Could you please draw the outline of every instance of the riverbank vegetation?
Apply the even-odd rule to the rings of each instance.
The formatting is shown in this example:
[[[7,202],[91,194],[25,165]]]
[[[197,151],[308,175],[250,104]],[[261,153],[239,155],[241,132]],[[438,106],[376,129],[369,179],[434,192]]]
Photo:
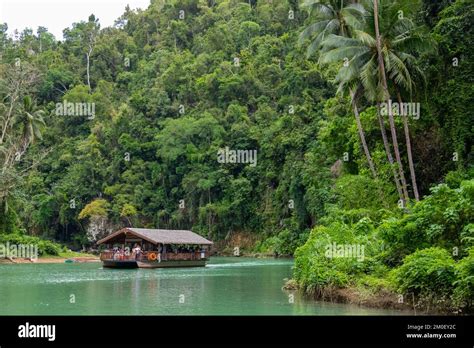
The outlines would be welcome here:
[[[474,295],[473,275],[474,271],[473,224],[474,180],[461,182],[460,187],[451,188],[444,183],[432,188],[432,193],[411,208],[410,212],[392,214],[384,210],[372,213],[384,217],[375,219],[365,212],[345,210],[336,207],[324,220],[322,224],[313,229],[305,245],[297,249],[295,256],[295,268],[294,277],[300,287],[309,294],[324,298],[338,297],[339,289],[346,288],[357,290],[361,295],[369,291],[374,298],[391,294],[390,301],[378,305],[403,308],[404,302],[408,308],[471,312]],[[364,247],[362,259],[343,254],[339,257],[327,257],[327,246],[334,243],[341,245],[359,245]],[[355,295],[355,302],[362,300]]]
[[[49,240],[43,238],[16,233],[10,234],[0,234],[0,243],[3,247],[4,256],[9,256],[10,246],[25,246],[37,251],[37,255],[31,255],[31,258],[40,258],[44,260],[55,260],[64,262],[66,259],[77,258],[81,259],[86,258],[91,258],[98,259],[95,255],[82,252],[78,252],[68,249],[65,245]],[[18,263],[22,257],[17,254],[12,255]]]
[[[436,14],[437,23],[422,21],[417,23],[418,10],[430,8],[425,4],[420,8],[409,7],[414,3],[405,1],[348,3],[307,1],[307,5],[316,15],[301,37],[312,39],[307,55],[316,53],[320,64],[334,70],[334,81],[338,86],[338,93],[348,92],[362,149],[359,159],[370,170],[351,177],[344,175],[334,181],[333,201],[327,205],[326,214],[312,231],[305,245],[298,248],[295,254],[295,280],[303,290],[318,297],[337,296],[341,288],[357,289],[360,294],[369,291],[376,297],[381,294],[399,294],[385,305],[396,307],[405,303],[415,309],[451,312],[472,312],[474,293],[473,225],[474,181],[472,177],[472,167],[457,164],[457,169],[436,180],[431,176],[421,178],[417,173],[432,165],[414,161],[412,142],[430,127],[433,132],[436,126],[425,119],[434,120],[442,109],[439,102],[447,95],[436,93],[429,84],[439,82],[441,77],[433,75],[433,71],[444,71],[436,63],[432,52],[446,53],[456,45],[456,31],[473,16],[473,7],[461,1],[450,4]],[[390,107],[392,95],[399,108],[403,104],[402,100],[420,100],[424,121],[418,114],[410,119]],[[380,184],[381,174],[385,183],[390,180],[393,184],[393,196],[398,198],[399,210],[389,203],[395,200],[386,196],[391,188]],[[444,65],[445,83],[456,85],[456,77],[450,75],[448,65]],[[381,135],[373,145],[373,129],[380,125]],[[329,245],[342,248],[335,257],[327,249]],[[432,185],[428,192],[419,193],[419,185]],[[455,51],[472,51],[459,42]],[[362,256],[351,254],[355,246],[362,249]],[[402,116],[398,127],[393,114]],[[458,135],[467,130],[459,123]],[[338,24],[328,28],[329,20],[334,20]],[[346,64],[330,66],[346,58]],[[463,148],[469,152],[471,148],[468,141]],[[456,161],[457,152],[453,151],[452,161]],[[426,91],[437,99],[428,99]],[[405,153],[400,153],[401,143],[405,148]],[[442,157],[441,153],[436,153],[436,161]],[[453,68],[456,59],[451,55]],[[413,127],[418,135],[413,137]]]
[[[12,37],[7,35],[7,24],[0,24],[0,163],[0,237],[5,238],[39,238],[63,243],[74,249],[94,246],[94,241],[118,227],[127,226],[194,230],[232,252],[236,247],[256,254],[295,255],[294,281],[304,291],[323,298],[337,289],[358,289],[365,294],[389,293],[413,307],[465,312],[472,311],[473,283],[473,203],[472,134],[474,6],[466,0],[331,1],[263,0],[152,0],[146,11],[126,9],[114,27],[102,28],[95,15],[64,30],[64,39],[59,41],[44,28],[28,29]],[[256,151],[255,162],[222,161],[218,157],[219,150]],[[338,257],[339,246],[354,246],[357,255]],[[333,246],[332,257],[326,255],[328,246]]]

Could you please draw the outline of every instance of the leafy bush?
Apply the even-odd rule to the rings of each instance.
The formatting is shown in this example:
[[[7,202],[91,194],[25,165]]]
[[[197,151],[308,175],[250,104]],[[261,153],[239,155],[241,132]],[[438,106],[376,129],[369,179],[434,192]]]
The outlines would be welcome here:
[[[62,249],[60,245],[56,243],[50,241],[44,240],[39,240],[38,243],[38,251],[40,255],[59,255]]]
[[[14,245],[12,244],[19,245],[21,244],[26,245],[36,245],[38,248],[38,252],[40,256],[47,255],[59,255],[62,249],[61,245],[48,240],[44,240],[37,237],[21,235],[19,234],[8,234],[6,235],[0,235],[0,243]]]
[[[273,236],[260,241],[256,242],[254,249],[256,253],[269,253],[273,254],[275,249],[275,246],[277,243],[278,236]]]
[[[328,215],[318,221],[322,224],[313,229],[307,242],[295,251],[295,265],[294,278],[303,289],[310,292],[323,292],[325,288],[344,287],[354,285],[359,285],[379,292],[382,288],[396,290],[405,294],[412,293],[417,296],[420,304],[439,304],[438,308],[471,308],[473,295],[473,274],[471,256],[465,257],[474,240],[474,229],[473,224],[474,180],[460,182],[458,187],[449,187],[444,184],[434,187],[429,195],[404,214],[394,213],[384,213],[384,209],[376,211],[356,203],[351,210],[344,206],[334,205],[327,207]],[[325,258],[324,249],[329,243],[346,244],[357,244],[365,246],[365,256],[362,262],[352,258]],[[447,250],[459,250],[459,255],[453,254],[455,258],[461,260],[458,265]],[[345,192],[351,189],[343,185],[340,189],[340,194],[355,198]],[[373,223],[371,217],[375,217],[375,221],[383,221],[378,226]],[[391,272],[389,267],[401,266]]]
[[[372,272],[377,273],[383,265],[379,262],[375,256],[381,251],[382,245],[375,235],[373,226],[369,218],[365,218],[353,225],[348,225],[341,222],[334,222],[327,226],[318,226],[312,231],[308,240],[303,246],[298,248],[295,253],[295,266],[294,277],[300,286],[309,292],[322,292],[326,288],[343,287],[354,281],[360,275]],[[357,245],[363,248],[363,258],[351,257],[328,257],[326,253],[329,245],[334,245]]]
[[[460,260],[456,266],[456,275],[457,279],[454,283],[455,288],[454,290],[453,299],[456,306],[460,308],[464,308],[468,311],[472,312],[474,299],[474,248],[471,248],[468,256]]]
[[[255,247],[256,252],[266,253],[270,253],[278,255],[293,255],[295,251],[299,246],[303,245],[309,236],[308,232],[297,233],[292,231],[288,229],[283,229],[278,235],[270,237],[259,243]]]
[[[275,241],[274,247],[275,252],[280,255],[293,255],[295,251],[299,246],[303,245],[309,236],[309,232],[304,232],[298,234],[287,229],[285,229],[279,233]]]
[[[367,176],[359,175],[345,175],[337,179],[333,192],[337,195],[338,201],[338,205],[342,210],[363,209],[375,212],[383,205],[383,202],[381,194],[380,183]]]
[[[465,250],[472,245],[474,234],[473,229],[468,227],[474,219],[474,211],[472,207],[474,203],[474,180],[461,182],[459,189],[453,189],[444,184],[431,188],[431,194],[416,204],[411,213],[405,215],[399,219],[394,218],[386,220],[379,228],[381,237],[385,240],[388,247],[384,253],[385,263],[392,265],[398,265],[405,256],[411,254],[416,250],[436,246],[450,249],[461,246],[460,250]]]
[[[462,182],[469,179],[470,178],[474,177],[474,167],[467,170],[464,169],[460,170],[451,171],[447,173],[444,180],[447,185],[451,188],[455,189],[460,187]]]
[[[366,287],[373,290],[374,291],[381,291],[392,287],[388,279],[383,278],[372,275],[365,275],[357,279],[357,284],[360,286]]]
[[[411,293],[422,298],[439,299],[448,299],[454,290],[453,284],[456,280],[456,266],[455,262],[446,250],[438,247],[433,247],[426,249],[420,250],[406,257],[400,267],[394,270],[393,276],[398,291],[403,294],[407,294]]]

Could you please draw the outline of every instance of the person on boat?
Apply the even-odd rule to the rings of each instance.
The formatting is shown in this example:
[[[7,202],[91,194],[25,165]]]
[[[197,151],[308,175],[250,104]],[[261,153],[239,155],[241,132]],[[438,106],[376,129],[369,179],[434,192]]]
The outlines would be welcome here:
[[[135,256],[135,259],[138,259],[140,256],[142,252],[142,251],[139,245],[137,244],[135,244],[135,245],[132,251],[133,251],[133,255]]]
[[[119,247],[121,248],[118,248],[117,254],[115,255],[117,255],[117,259],[119,260],[123,260],[124,258],[124,252],[123,248]]]
[[[118,247],[114,247],[113,250],[113,259],[115,259],[115,260],[119,258],[119,252],[118,254],[119,250]]]

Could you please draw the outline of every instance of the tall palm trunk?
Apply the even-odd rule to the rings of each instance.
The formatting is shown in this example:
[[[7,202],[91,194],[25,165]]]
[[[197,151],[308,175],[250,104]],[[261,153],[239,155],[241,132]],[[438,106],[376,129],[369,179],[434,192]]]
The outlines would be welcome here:
[[[416,178],[413,161],[412,154],[411,142],[410,137],[408,121],[407,115],[406,115],[402,111],[402,118],[404,126],[404,130],[406,142],[407,150],[407,154],[409,166],[413,191],[415,198],[416,201],[419,201],[419,194],[417,185]],[[399,91],[397,91],[398,103],[399,101],[400,106],[404,104],[402,104],[402,99]]]
[[[350,90],[351,103],[352,105],[358,130],[359,135],[365,155],[366,156],[369,167],[374,178],[377,178],[377,176],[373,162],[366,142],[365,135],[361,122],[359,113],[356,101],[356,97],[355,93],[351,88]]]
[[[402,200],[404,207],[406,202],[409,199],[408,194],[407,187],[399,150],[395,124],[392,111],[389,91],[388,90],[387,77],[386,79],[385,69],[381,46],[381,39],[379,30],[378,13],[378,0],[374,0],[374,21],[376,37],[376,44],[378,56],[378,61],[381,78],[382,85],[387,102],[389,118],[390,127],[395,156],[398,166],[399,176],[401,180],[403,195],[404,199]]]
[[[86,68],[87,82],[89,90],[90,91],[91,91],[90,74],[90,61],[91,55],[93,50],[91,46],[86,54]]]
[[[385,124],[383,119],[380,113],[380,104],[378,104],[377,107],[377,116],[382,136],[384,146],[388,161],[389,161],[396,186],[397,191],[400,199],[403,202],[404,198],[402,190],[400,183],[400,180],[398,176],[396,168],[395,169],[393,158],[388,140],[385,128]]]

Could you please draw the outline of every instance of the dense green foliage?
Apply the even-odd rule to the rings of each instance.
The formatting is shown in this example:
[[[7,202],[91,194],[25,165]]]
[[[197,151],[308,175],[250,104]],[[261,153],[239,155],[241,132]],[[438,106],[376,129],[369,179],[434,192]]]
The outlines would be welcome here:
[[[457,279],[453,284],[455,287],[453,297],[454,302],[456,306],[463,308],[472,308],[474,304],[474,250],[472,247],[469,251],[469,255],[461,260],[457,265],[456,274]]]
[[[64,247],[57,243],[36,237],[17,234],[6,234],[0,235],[0,243],[7,246],[10,245],[19,245],[36,246],[38,251],[39,256],[52,255],[57,256],[61,251],[65,251]]]
[[[372,272],[376,272],[383,268],[382,263],[377,263],[374,257],[381,248],[381,242],[374,237],[374,229],[370,219],[364,218],[354,225],[349,225],[339,221],[335,221],[325,226],[319,226],[314,229],[305,245],[297,249],[295,264],[295,278],[307,291],[311,292],[324,291],[326,287],[342,287],[350,284],[351,279],[357,276]],[[357,257],[357,253],[352,257],[330,258],[326,253],[327,246],[334,244],[364,245],[363,254],[363,259]]]
[[[401,292],[406,293],[413,293],[419,296],[447,296],[451,295],[455,278],[455,263],[449,253],[444,249],[434,247],[417,251],[405,258],[402,266],[397,269],[395,275],[396,282]]]
[[[352,286],[366,285],[376,287],[382,282],[384,286],[408,297],[415,296],[420,305],[433,305],[446,308],[465,308],[472,310],[474,272],[472,262],[472,251],[474,232],[472,227],[474,198],[472,191],[473,180],[461,182],[461,188],[451,189],[444,184],[434,187],[431,194],[415,205],[412,211],[408,213],[391,214],[384,210],[379,211],[381,218],[373,221],[366,212],[366,217],[353,219],[353,214],[346,210],[335,209],[324,219],[323,224],[313,229],[305,245],[298,248],[295,254],[295,278],[306,291],[321,296],[331,289]],[[355,255],[349,257],[327,258],[326,247],[334,243],[341,245],[358,245],[364,247],[364,256],[362,260]]]
[[[444,184],[434,187],[431,194],[413,208],[412,212],[397,219],[389,219],[383,222],[380,228],[381,237],[386,241],[387,246],[384,255],[389,264],[398,264],[402,258],[420,248],[427,248],[434,245],[441,246],[457,255],[466,256],[468,248],[474,246],[474,230],[472,222],[474,218],[474,180],[462,182],[460,188],[452,189]]]
[[[2,54],[3,64],[12,65],[17,57],[38,69],[40,76],[34,88],[28,90],[46,111],[43,141],[32,147],[18,167],[25,167],[46,150],[51,150],[23,181],[17,198],[12,193],[7,199],[12,209],[3,212],[2,221],[11,221],[3,230],[7,232],[18,229],[68,242],[84,242],[89,220],[79,218],[79,213],[98,197],[111,204],[107,211],[108,227],[126,224],[167,228],[191,228],[214,239],[221,239],[234,232],[249,231],[265,237],[285,231],[287,240],[305,240],[300,237],[323,212],[324,187],[315,188],[314,164],[305,160],[305,154],[311,157],[316,144],[314,134],[323,117],[322,104],[333,92],[313,62],[306,60],[296,41],[305,16],[293,3],[281,2],[271,5],[267,2],[220,1],[213,6],[197,1],[154,1],[147,11],[136,13],[128,9],[115,27],[97,31],[95,17],[67,29],[64,42],[56,42],[46,34],[23,33],[17,42],[6,38]],[[235,149],[258,150],[258,166],[217,163],[217,150],[227,147]],[[95,118],[55,115],[56,102],[95,102]],[[97,38],[91,58],[91,91],[88,91],[85,52],[88,46],[84,39],[92,31]],[[327,168],[335,159],[315,159],[324,162],[323,177],[328,177]],[[295,10],[295,19],[289,19],[289,9]],[[320,191],[316,196],[307,192],[309,188]],[[185,20],[179,17],[181,9],[185,14]]]
[[[426,88],[416,88],[415,99],[430,94],[436,99],[421,104],[426,113],[421,122],[410,122],[416,129],[417,137],[424,133],[421,142],[413,142],[414,147],[407,147],[407,157],[414,150],[415,162],[428,153],[419,152],[417,146],[439,146],[434,160],[415,165],[419,186],[425,198],[406,209],[395,209],[388,204],[385,196],[389,191],[377,181],[377,172],[389,179],[389,168],[380,163],[382,149],[373,151],[374,145],[365,148],[365,158],[375,178],[345,175],[337,180],[331,192],[336,196],[325,205],[326,214],[312,231],[306,244],[295,251],[295,280],[306,291],[319,296],[334,295],[333,289],[348,287],[369,289],[369,291],[392,290],[412,298],[421,308],[434,307],[439,309],[473,311],[471,284],[473,275],[469,253],[473,240],[474,197],[472,193],[473,180],[462,181],[473,177],[469,159],[472,151],[472,111],[459,109],[459,105],[467,106],[473,98],[472,78],[474,70],[470,62],[463,63],[463,77],[449,67],[458,67],[459,61],[472,54],[472,48],[467,47],[456,38],[469,42],[473,37],[468,21],[472,20],[473,6],[463,1],[443,5],[445,9],[437,9],[436,19],[423,19],[431,25],[431,37],[442,55],[435,57],[426,52],[415,60],[411,53],[422,50],[423,45],[429,43],[428,28],[415,29],[405,16],[412,13],[414,17],[421,14],[404,7],[408,2],[381,3],[379,9],[381,24],[384,68],[376,58],[377,42],[374,27],[372,2],[363,2],[369,11],[359,24],[361,9],[352,3],[341,9],[336,2],[326,1],[322,5],[307,1],[319,14],[314,23],[315,39],[307,50],[312,53],[321,46],[320,63],[335,63],[348,56],[347,67],[340,67],[335,79],[341,92],[346,87],[362,90],[368,102],[380,103],[387,92],[397,93],[404,88],[412,93],[413,84],[406,82],[418,75],[418,86],[423,75],[428,83]],[[323,40],[319,39],[318,23],[327,25],[328,8],[346,18],[346,30],[336,30]],[[370,136],[375,121],[373,109],[369,107],[361,115],[362,125],[358,125],[361,141],[365,142],[363,130]],[[342,250],[339,258],[330,258],[325,251],[331,245],[350,250]],[[444,122],[450,122],[451,128],[439,127],[439,123],[428,125],[444,110]],[[378,73],[384,70],[394,83],[386,89],[381,88],[383,77]],[[364,247],[365,257],[359,258],[351,252],[350,247]],[[406,196],[403,178],[397,188],[401,202]],[[411,44],[410,54],[401,53],[400,41]],[[453,140],[449,150],[442,145],[442,137]],[[403,172],[393,169],[395,181],[399,180]],[[446,173],[442,170],[448,167],[453,169],[453,162],[459,170]],[[429,186],[444,179],[446,183],[435,186],[427,192]],[[354,112],[357,119],[357,97],[353,97]],[[390,36],[394,32],[404,32],[404,36]],[[408,122],[403,121],[406,135]],[[395,18],[400,9],[403,15]],[[385,150],[389,156],[389,147],[385,146]],[[415,182],[412,175],[413,192]],[[425,10],[430,7],[423,4]]]
[[[474,263],[471,248],[469,256],[464,258],[456,264],[451,255],[444,249],[437,247],[433,247],[427,249],[419,250],[408,256],[404,260],[403,265],[393,271],[393,277],[395,285],[398,291],[405,294],[411,294],[416,295],[419,301],[429,304],[435,304],[446,307],[466,309],[471,312],[474,298]]]
[[[92,245],[97,236],[124,225],[191,229],[218,242],[240,232],[256,235],[255,251],[283,255],[296,253],[295,278],[306,290],[323,294],[326,288],[349,286],[357,282],[390,287],[403,293],[430,291],[434,297],[446,295],[461,307],[469,306],[472,289],[472,256],[467,256],[473,241],[472,103],[474,99],[473,4],[465,0],[449,1],[380,1],[380,15],[389,93],[421,105],[420,117],[408,120],[397,117],[381,126],[377,106],[384,101],[372,14],[373,1],[307,1],[303,8],[297,0],[153,0],[145,11],[126,10],[113,27],[103,29],[95,15],[66,29],[60,42],[44,29],[26,30],[13,39],[6,34],[7,25],[0,25],[0,161],[0,233],[20,233],[48,238],[76,246]],[[324,248],[330,243],[364,245],[364,259],[325,257]],[[219,163],[219,149],[257,150],[257,163]],[[381,132],[390,135],[397,130],[401,160],[391,165]],[[66,115],[57,109],[70,102],[94,105],[93,113]],[[430,285],[432,270],[442,269],[446,288]],[[401,173],[407,177],[403,193],[396,183]],[[397,275],[388,283],[390,269],[397,267]],[[416,181],[421,200],[413,201]],[[411,196],[400,207],[399,198]],[[324,11],[323,3],[336,11]],[[360,112],[360,124],[354,114]]]

